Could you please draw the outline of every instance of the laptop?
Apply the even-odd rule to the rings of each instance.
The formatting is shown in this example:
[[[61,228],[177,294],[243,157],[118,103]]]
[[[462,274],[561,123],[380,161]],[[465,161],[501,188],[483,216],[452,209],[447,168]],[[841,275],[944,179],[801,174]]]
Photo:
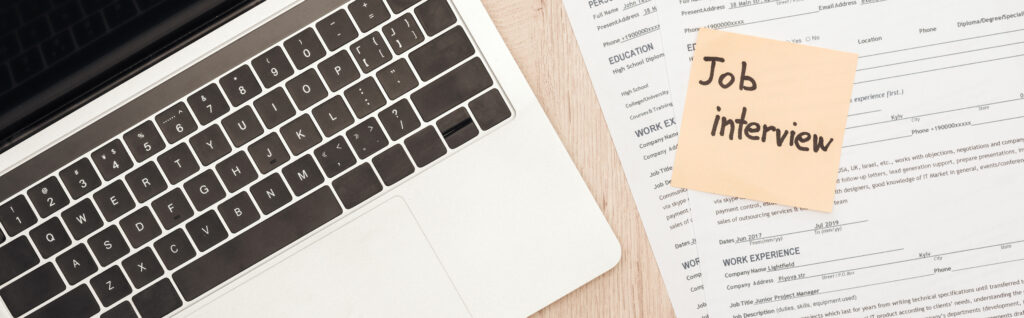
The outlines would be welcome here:
[[[0,155],[0,316],[9,317],[284,317],[500,317],[530,315],[615,266],[621,256],[618,243],[479,0],[330,0],[302,1],[152,0],[25,0],[0,3],[0,125],[5,149]]]

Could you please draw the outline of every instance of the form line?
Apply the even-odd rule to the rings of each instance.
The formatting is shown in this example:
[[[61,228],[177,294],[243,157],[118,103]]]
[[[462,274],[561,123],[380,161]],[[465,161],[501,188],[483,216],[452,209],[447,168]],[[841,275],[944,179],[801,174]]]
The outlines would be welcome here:
[[[859,255],[823,261],[812,263],[804,264],[796,266],[780,269],[774,271],[780,271],[789,269],[802,267],[823,264],[838,261],[846,260],[855,258],[864,257],[882,254],[894,252],[903,250],[903,247],[898,249],[894,249],[890,250]]]
[[[803,233],[818,230],[817,228],[814,229],[804,230],[768,236],[750,240],[734,242],[738,244],[741,243],[749,243],[768,239],[772,238],[785,236],[795,234]],[[852,225],[867,222],[867,220],[858,221],[841,224],[834,226],[828,228],[842,227],[840,226]]]
[[[876,143],[895,140],[912,137],[914,135],[905,135],[907,136],[903,136],[873,141],[856,144],[843,146],[842,148],[845,148],[858,146]]]
[[[954,40],[936,43],[913,47],[901,49],[896,50],[865,55],[861,55],[860,58],[870,57],[880,55],[898,52],[910,50],[927,47],[969,40],[1004,34],[1022,31],[1024,31],[1024,29],[1013,30],[1000,32],[984,35],[977,36]]]
[[[981,51],[996,48],[1004,47],[1013,45],[1024,44],[1024,41],[1000,45],[984,48],[969,50],[962,51],[934,56],[899,62],[888,64],[880,65],[855,70],[857,71],[862,71],[886,67],[909,63],[932,59],[973,52]]]
[[[726,27],[719,28],[719,30],[735,27],[744,26],[758,23],[771,21],[789,18],[800,16],[817,13],[820,11],[816,10],[814,11],[806,12],[792,15],[773,18],[764,20],[760,20],[752,22],[734,25],[724,26]]]
[[[975,124],[972,124],[972,126],[976,126],[994,123],[1011,120],[1017,119],[1024,118],[1024,116],[1018,116],[1016,117],[1006,118],[984,122],[979,123]]]
[[[905,117],[899,119],[883,121],[859,125],[847,127],[846,129],[852,129],[870,126],[874,125],[894,122],[911,119],[946,113],[951,112],[964,110],[986,106],[990,106],[1005,103],[1024,100],[1019,98],[1014,98],[1005,100],[975,105],[940,111]]]
[[[886,77],[856,82],[853,84],[860,84],[902,77],[906,76],[917,75],[937,71],[950,69],[960,67],[968,66],[990,62],[1014,58],[1024,56],[1023,54],[1016,55],[992,59],[951,66],[934,69],[927,70],[905,74]]]
[[[960,271],[979,268],[997,265],[1021,261],[1024,261],[1024,257],[1020,259],[1011,260],[999,262],[980,265],[970,267],[962,268],[954,270],[955,271]]]

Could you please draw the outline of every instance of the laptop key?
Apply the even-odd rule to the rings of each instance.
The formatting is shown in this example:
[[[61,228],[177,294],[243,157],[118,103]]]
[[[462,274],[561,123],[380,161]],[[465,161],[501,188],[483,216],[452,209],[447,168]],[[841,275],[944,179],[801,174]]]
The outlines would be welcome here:
[[[159,225],[148,207],[143,207],[123,218],[119,223],[121,228],[133,248],[137,248],[147,243],[158,236],[162,232]]]
[[[153,246],[165,266],[169,270],[173,270],[196,256],[196,252],[189,241],[183,229],[179,228],[156,241]]]
[[[50,299],[66,289],[66,286],[52,263],[47,263],[40,267],[35,269],[16,280],[0,290],[0,296],[13,316],[18,317],[24,314],[33,308]]]
[[[351,45],[350,49],[357,64],[363,72],[367,74],[379,67],[390,60],[392,56],[379,32],[374,32],[364,37]]]
[[[356,0],[349,5],[348,8],[360,30],[363,32],[367,32],[371,29],[390,19],[391,15],[381,0]]]
[[[188,140],[197,157],[202,165],[208,165],[216,161],[226,155],[231,151],[231,147],[225,136],[222,132],[219,126],[215,124],[202,131]]]
[[[196,210],[203,211],[221,199],[225,197],[225,192],[213,170],[206,170],[200,174],[185,183],[184,188]]]
[[[364,159],[384,148],[388,144],[388,140],[375,118],[371,118],[346,131],[346,135],[353,148],[360,159]]]
[[[199,166],[187,145],[181,143],[160,155],[157,160],[161,168],[166,176],[170,184],[176,184],[199,170]]]
[[[326,55],[325,49],[321,44],[315,32],[311,28],[307,28],[283,42],[285,49],[297,69],[302,70],[314,62]]]
[[[71,245],[71,240],[67,233],[57,218],[51,218],[30,231],[29,234],[40,255],[44,259],[49,258],[67,247]]]
[[[36,185],[28,189],[27,194],[29,199],[34,207],[40,218],[45,218],[67,205],[69,200],[63,189],[55,177],[49,177]]]
[[[0,224],[6,232],[8,236],[14,237],[36,223],[38,219],[27,201],[23,195],[18,195],[0,206]],[[2,284],[2,274],[0,274],[0,284]]]
[[[412,64],[422,79],[428,80],[450,69],[471,56],[475,53],[475,49],[465,32],[461,26],[458,26],[433,39],[410,53],[409,58]]]
[[[290,156],[276,133],[272,133],[255,142],[249,146],[248,151],[256,166],[261,173],[266,173],[276,168],[289,160]]]
[[[222,121],[223,127],[232,143],[236,147],[240,147],[263,134],[264,130],[251,107],[247,106],[231,114]]]
[[[234,192],[246,186],[257,179],[258,175],[245,152],[239,151],[217,164],[216,169],[220,178],[228,192]]]
[[[123,135],[127,147],[137,162],[142,162],[166,148],[166,145],[157,132],[157,129],[151,121],[147,120],[138,126],[129,131]]]
[[[449,147],[453,149],[459,147],[478,135],[478,129],[477,129],[465,108],[460,108],[443,117],[437,121],[437,126],[442,135]]]
[[[180,188],[177,188],[156,199],[152,203],[153,211],[165,229],[170,229],[187,220],[195,213],[185,196]]]
[[[107,221],[111,222],[135,208],[136,205],[134,200],[121,180],[117,180],[106,187],[96,192],[94,199],[99,210]]]
[[[163,317],[182,306],[182,302],[169,279],[164,279],[135,295],[132,299],[139,311],[141,318],[151,318]]]
[[[268,215],[286,205],[293,198],[285,185],[279,174],[275,173],[268,176],[255,184],[250,188],[253,198],[262,213]]]
[[[111,225],[101,231],[89,239],[87,243],[89,247],[99,264],[104,267],[110,264],[124,256],[130,251],[126,241],[122,236],[116,225]]]
[[[126,150],[120,140],[116,139],[98,149],[91,154],[92,159],[103,178],[108,181],[118,176],[133,167],[134,163]]]
[[[422,87],[411,95],[410,100],[425,121],[430,121],[488,88],[494,83],[479,57],[473,59],[459,66],[450,72],[438,78],[434,81]]]
[[[378,180],[376,175],[369,163],[363,163],[334,180],[333,186],[344,206],[349,209],[354,207],[383,190],[382,186]]]
[[[131,304],[129,302],[125,301],[109,309],[102,314],[101,314],[100,318],[137,318],[138,316]]]
[[[300,196],[312,190],[323,183],[324,179],[323,175],[317,167],[315,162],[311,156],[307,154],[301,158],[295,161],[282,169],[282,173],[296,196]]]
[[[400,59],[377,72],[376,76],[384,91],[391,100],[394,100],[418,86],[419,83],[405,59]]]
[[[102,272],[102,273],[90,279],[90,284],[96,292],[96,295],[104,306],[108,306],[117,302],[125,298],[131,293],[133,289],[122,271],[120,266],[115,265]]]
[[[67,187],[68,192],[72,199],[77,199],[85,195],[99,187],[101,182],[97,173],[88,158],[82,158],[76,162],[61,171],[59,174],[60,179]]]
[[[99,312],[100,308],[88,287],[83,284],[38,309],[27,317],[30,318],[42,318],[47,317],[84,318],[91,317]]]
[[[323,141],[321,136],[309,115],[305,114],[283,126],[280,131],[292,154],[298,155]]]
[[[420,127],[420,121],[407,100],[404,99],[397,102],[380,113],[379,117],[382,125],[384,127],[391,139],[396,141]]]
[[[220,204],[217,209],[221,216],[224,220],[229,230],[233,233],[239,232],[256,221],[260,219],[260,215],[247,192],[242,192]]]
[[[373,77],[368,77],[345,90],[344,95],[352,109],[358,118],[363,118],[385,105],[387,101],[378,87]]]
[[[411,13],[407,13],[401,17],[385,25],[382,30],[392,49],[396,55],[400,55],[423,41],[424,37]]]
[[[183,102],[179,102],[157,114],[155,118],[155,121],[169,144],[173,144],[197,130],[197,125]]]
[[[197,248],[200,252],[204,252],[218,243],[227,238],[228,234],[215,212],[209,211],[192,220],[185,226]]]
[[[172,276],[186,302],[193,300],[283,248],[342,214],[342,209],[327,187],[322,187],[239,235],[178,270]]]
[[[147,162],[147,163],[127,174],[124,180],[135,197],[138,203],[142,203],[148,201],[168,188],[167,184],[157,167],[157,164],[153,162]]]
[[[424,167],[447,153],[447,149],[438,134],[434,126],[427,126],[412,135],[405,140],[405,145],[408,149],[411,156],[418,167]]]
[[[360,72],[353,62],[347,50],[342,50],[318,64],[318,68],[324,79],[331,91],[338,91],[351,83],[360,77]]]
[[[423,4],[414,9],[414,10],[424,30],[428,36],[432,36],[443,30],[449,26],[455,23],[456,19],[454,13],[448,3],[448,0],[428,0]]]
[[[300,110],[304,110],[317,103],[328,95],[327,91],[319,77],[314,69],[310,69],[290,80],[286,83],[286,87],[295,104]]]
[[[253,105],[267,129],[272,129],[291,117],[296,113],[295,109],[283,89],[279,87],[256,99],[253,103]]]
[[[125,259],[121,264],[127,273],[129,279],[135,288],[141,288],[158,278],[164,273],[163,269],[157,260],[155,255],[149,247],[146,247]]]
[[[340,9],[328,16],[317,22],[316,28],[328,49],[332,51],[337,49],[355,39],[359,34],[345,9]]]
[[[493,89],[478,97],[469,103],[469,108],[481,129],[487,130],[495,126],[506,119],[511,118],[511,112],[509,108],[502,97],[500,92],[496,89]]]
[[[219,79],[220,86],[224,88],[225,94],[233,106],[238,106],[248,101],[262,92],[262,88],[251,71],[248,65],[244,64]]]
[[[97,266],[84,244],[79,244],[56,258],[56,263],[63,274],[69,285],[74,285],[97,271]]]
[[[195,93],[189,96],[186,100],[193,113],[196,117],[200,125],[205,125],[217,119],[230,111],[230,107],[216,84],[209,84]]]
[[[327,177],[333,177],[352,166],[356,163],[356,159],[349,148],[343,136],[339,136],[317,149],[314,154]]]
[[[29,242],[29,239],[24,235],[14,239],[5,245],[0,246],[0,285],[6,284],[10,280],[28,270],[40,262],[39,258]]]
[[[101,227],[103,223],[98,213],[91,200],[84,199],[62,212],[61,216],[69,231],[75,240],[79,240],[97,230]]]
[[[354,124],[354,119],[352,115],[344,101],[341,97],[336,95],[327,100],[313,109],[312,114],[318,125],[325,136],[329,137]]]
[[[403,11],[407,9],[413,5],[420,2],[422,0],[387,0],[388,5],[390,6],[393,12],[398,13]]]
[[[293,68],[282,50],[279,46],[276,46],[251,61],[252,65],[254,71],[262,82],[265,88],[269,88],[279,83],[286,78],[290,77],[294,72]]]
[[[375,157],[372,161],[375,168],[378,174],[385,185],[389,186],[394,184],[413,173],[415,169],[413,165],[402,146],[398,144],[384,151]]]

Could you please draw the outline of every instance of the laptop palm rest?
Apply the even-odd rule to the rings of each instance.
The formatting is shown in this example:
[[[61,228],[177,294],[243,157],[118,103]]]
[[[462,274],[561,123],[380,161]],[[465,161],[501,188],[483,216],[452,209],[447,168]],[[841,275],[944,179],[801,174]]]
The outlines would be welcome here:
[[[400,198],[393,198],[354,220],[340,229],[328,228],[335,231],[287,257],[279,257],[274,260],[283,260],[260,272],[243,276],[244,282],[223,287],[230,290],[217,293],[191,311],[185,311],[188,316],[215,317],[428,317],[469,317],[467,310],[404,201]],[[425,289],[433,292],[422,293]]]

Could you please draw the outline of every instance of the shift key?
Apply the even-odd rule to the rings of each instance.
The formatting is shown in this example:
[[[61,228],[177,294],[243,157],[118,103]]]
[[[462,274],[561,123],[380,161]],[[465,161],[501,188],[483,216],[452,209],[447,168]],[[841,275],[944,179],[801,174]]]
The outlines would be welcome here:
[[[425,121],[430,121],[481,92],[490,87],[493,83],[488,71],[479,57],[476,57],[415,92],[411,96],[411,100]]]

